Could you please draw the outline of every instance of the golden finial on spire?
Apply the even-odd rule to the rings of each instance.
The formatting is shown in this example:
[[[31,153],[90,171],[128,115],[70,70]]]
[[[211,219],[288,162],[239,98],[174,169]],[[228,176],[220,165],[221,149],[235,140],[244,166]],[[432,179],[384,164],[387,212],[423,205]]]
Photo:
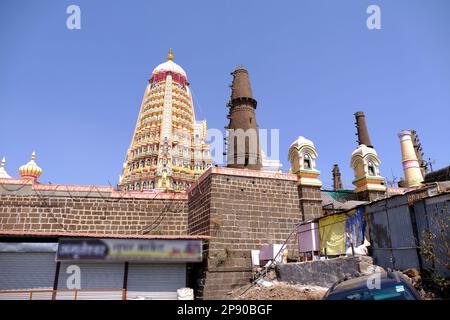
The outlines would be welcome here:
[[[1,167],[4,168],[5,166],[5,157],[3,157],[1,163]]]
[[[173,59],[174,58],[172,49],[170,47],[168,54],[167,59],[172,61]]]
[[[36,160],[36,156],[35,151],[33,151],[31,156],[31,160],[34,161]]]

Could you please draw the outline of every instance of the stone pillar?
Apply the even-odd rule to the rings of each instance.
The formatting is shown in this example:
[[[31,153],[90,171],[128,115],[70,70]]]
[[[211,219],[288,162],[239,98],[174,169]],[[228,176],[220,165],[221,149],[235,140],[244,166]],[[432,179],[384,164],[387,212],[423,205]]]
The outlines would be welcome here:
[[[298,189],[299,201],[302,213],[302,217],[303,221],[306,221],[320,217],[323,215],[322,207],[321,188],[320,186],[298,184]]]

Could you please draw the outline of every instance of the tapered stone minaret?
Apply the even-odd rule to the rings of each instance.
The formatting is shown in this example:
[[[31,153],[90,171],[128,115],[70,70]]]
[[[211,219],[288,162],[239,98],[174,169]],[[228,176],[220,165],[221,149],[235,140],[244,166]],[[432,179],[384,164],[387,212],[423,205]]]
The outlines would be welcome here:
[[[248,71],[239,65],[232,74],[233,78],[231,98],[228,104],[230,110],[227,118],[230,119],[229,125],[224,128],[228,129],[227,150],[227,166],[234,168],[261,170],[262,165],[260,149],[258,128],[255,111],[257,105],[257,101],[253,97],[249,79]]]
[[[343,188],[341,178],[341,176],[338,164],[334,164],[332,172],[333,178],[333,190],[335,191],[342,190]]]
[[[398,135],[400,139],[402,156],[402,161],[404,172],[405,177],[404,185],[408,188],[420,187],[423,180],[422,172],[420,166],[414,147],[412,139],[412,132],[409,130],[403,130]]]
[[[373,148],[373,146],[370,139],[367,126],[366,124],[365,117],[364,113],[361,111],[359,111],[355,113],[358,141],[358,145],[362,145],[363,144],[367,146],[368,147]]]

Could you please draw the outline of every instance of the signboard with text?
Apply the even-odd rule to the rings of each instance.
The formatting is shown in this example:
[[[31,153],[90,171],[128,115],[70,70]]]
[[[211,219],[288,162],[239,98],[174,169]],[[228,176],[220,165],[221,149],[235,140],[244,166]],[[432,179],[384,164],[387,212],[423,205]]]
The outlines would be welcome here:
[[[123,239],[71,239],[65,238],[59,240],[56,261],[123,261],[146,262],[202,262],[202,240],[178,240],[155,239],[145,240]]]

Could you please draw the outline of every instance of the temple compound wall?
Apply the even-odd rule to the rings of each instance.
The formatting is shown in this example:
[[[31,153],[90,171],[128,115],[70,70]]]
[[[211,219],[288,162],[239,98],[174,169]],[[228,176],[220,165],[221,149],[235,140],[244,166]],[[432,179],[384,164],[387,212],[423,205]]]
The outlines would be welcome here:
[[[172,193],[168,192],[154,193],[116,191],[110,187],[47,185],[16,179],[0,179],[0,235],[5,236],[50,236],[58,234],[91,236],[104,234],[109,236],[118,235],[207,236],[204,243],[203,262],[194,264],[188,270],[187,285],[196,289],[196,299],[226,299],[231,290],[249,283],[252,272],[251,249],[259,249],[264,244],[282,244],[288,237],[287,248],[291,257],[295,252],[295,230],[298,223],[318,217],[321,213],[320,189],[298,186],[298,175],[240,169],[212,167],[205,172],[187,193]]]
[[[0,183],[0,231],[35,232],[64,232],[110,234],[186,235],[187,231],[187,194],[166,194],[162,193],[148,194],[136,192],[116,192],[110,187],[80,186],[49,185],[31,184],[18,179],[16,180],[9,179],[8,184]]]

